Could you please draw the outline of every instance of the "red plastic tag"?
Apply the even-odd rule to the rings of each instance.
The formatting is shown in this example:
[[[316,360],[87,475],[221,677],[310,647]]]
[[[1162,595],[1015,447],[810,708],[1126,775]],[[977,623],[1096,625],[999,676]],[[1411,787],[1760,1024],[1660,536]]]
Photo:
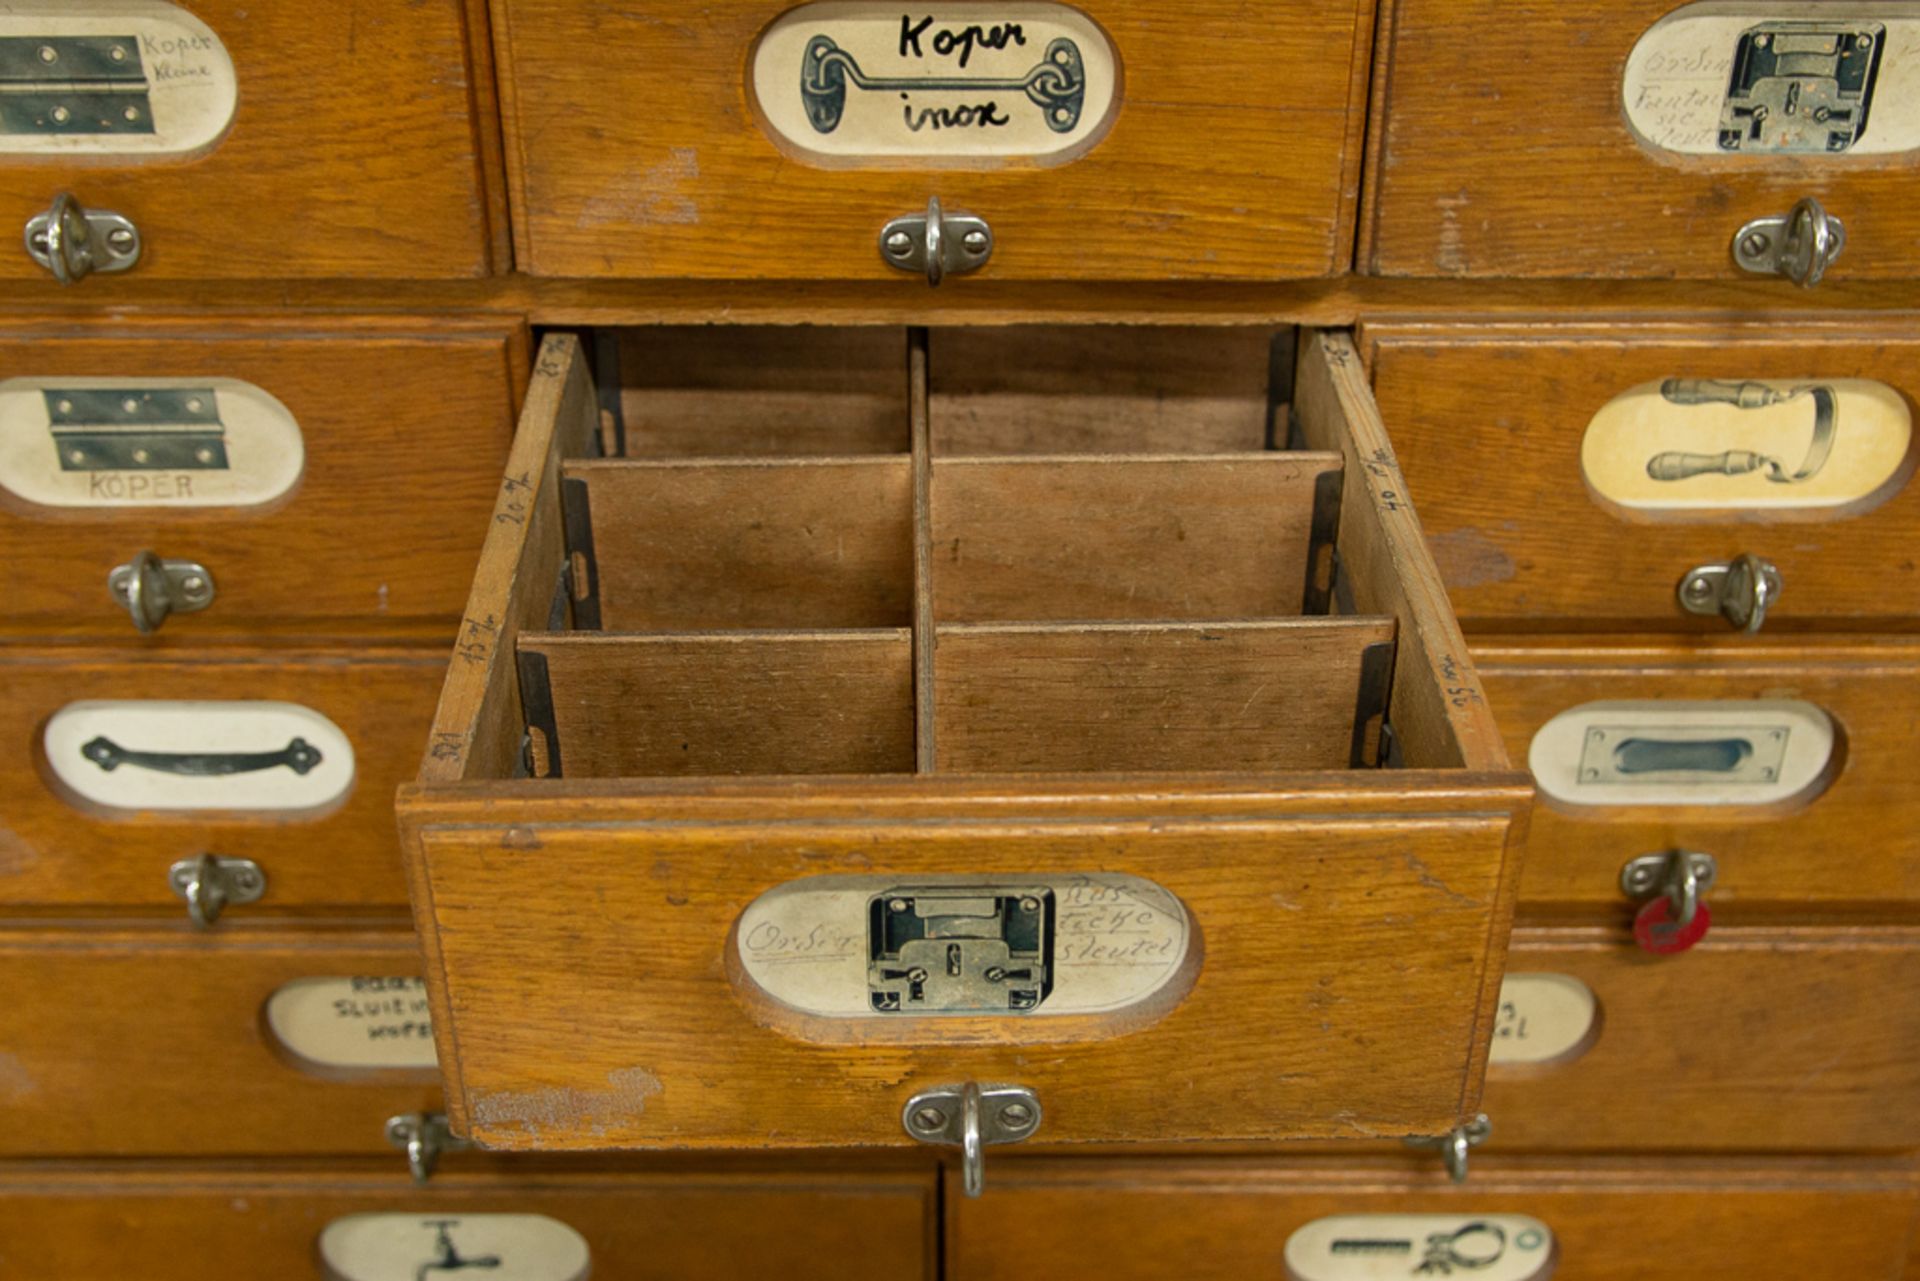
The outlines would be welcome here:
[[[1673,907],[1669,898],[1662,896],[1647,902],[1635,915],[1634,934],[1638,945],[1647,952],[1660,955],[1679,953],[1689,949],[1708,933],[1710,925],[1710,910],[1705,902],[1698,902],[1693,920],[1683,927],[1673,920]]]

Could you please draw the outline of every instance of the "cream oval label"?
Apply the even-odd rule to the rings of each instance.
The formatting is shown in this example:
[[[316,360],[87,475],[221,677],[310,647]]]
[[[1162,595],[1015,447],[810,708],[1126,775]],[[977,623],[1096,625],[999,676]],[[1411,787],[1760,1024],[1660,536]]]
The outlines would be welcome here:
[[[418,1281],[472,1269],[493,1281],[584,1281],[590,1271],[589,1245],[577,1230],[553,1218],[532,1213],[362,1213],[333,1220],[320,1232],[318,1251],[327,1281]]]
[[[117,700],[68,703],[49,720],[42,739],[48,764],[58,781],[83,802],[118,811],[223,811],[283,813],[327,809],[345,798],[355,778],[354,752],[346,736],[331,720],[309,708],[285,702]]]
[[[1513,973],[1503,978],[1489,1061],[1493,1067],[1535,1065],[1572,1059],[1589,1045],[1595,1026],[1598,1005],[1592,990],[1578,978],[1558,973]]]
[[[1884,156],[1920,149],[1920,3],[1779,3],[1712,0],[1679,8],[1647,29],[1627,58],[1622,88],[1624,110],[1633,133],[1652,147],[1681,155],[1733,157]]]
[[[1326,1217],[1309,1222],[1289,1236],[1284,1253],[1289,1281],[1378,1281],[1468,1274],[1478,1281],[1544,1281],[1553,1274],[1557,1251],[1551,1230],[1540,1220],[1522,1214],[1363,1214]]]
[[[193,154],[215,143],[230,126],[239,100],[236,69],[219,37],[204,22],[181,7],[158,0],[51,0],[0,5],[0,154],[140,157]]]
[[[841,0],[802,6],[783,15],[764,31],[751,57],[752,93],[764,126],[784,149],[825,164],[1024,160],[1054,164],[1074,158],[1106,132],[1119,102],[1120,60],[1105,33],[1086,14],[1062,4],[949,4],[923,9]]]
[[[1670,515],[1858,509],[1891,495],[1907,477],[1913,440],[1911,411],[1905,398],[1886,384],[1862,379],[1726,380],[1674,377],[1633,387],[1610,400],[1590,419],[1581,446],[1582,469],[1588,486],[1603,499],[1634,511]]]
[[[1818,706],[1795,700],[1648,700],[1589,702],[1558,714],[1533,736],[1527,760],[1543,795],[1562,804],[1583,807],[1666,805],[1756,806],[1805,798],[1826,781],[1836,745],[1833,722]]]
[[[758,897],[740,917],[735,943],[742,971],[766,994],[791,1009],[832,1018],[891,1019],[921,1015],[999,1015],[1029,1017],[1101,1014],[1137,1005],[1167,987],[1184,969],[1190,934],[1187,912],[1176,896],[1148,880],[1123,874],[1091,873],[1020,878],[973,876],[822,876],[786,883]]]
[[[433,1069],[438,1065],[424,980],[417,977],[308,977],[287,983],[275,991],[265,1007],[268,1026],[282,1046],[295,1057],[317,1067],[340,1070]]]
[[[0,487],[27,503],[52,507],[97,508],[154,507],[246,507],[270,502],[288,493],[302,474],[305,461],[303,435],[291,412],[275,397],[253,384],[228,378],[74,378],[13,378],[0,383]]]

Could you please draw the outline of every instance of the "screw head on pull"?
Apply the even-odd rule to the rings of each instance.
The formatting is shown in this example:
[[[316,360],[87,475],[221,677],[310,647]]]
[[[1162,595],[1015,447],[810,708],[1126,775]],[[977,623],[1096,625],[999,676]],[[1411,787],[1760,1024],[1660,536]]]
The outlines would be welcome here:
[[[913,1125],[917,1130],[927,1133],[936,1133],[944,1128],[947,1119],[944,1112],[934,1107],[922,1107],[914,1112],[912,1116]]]

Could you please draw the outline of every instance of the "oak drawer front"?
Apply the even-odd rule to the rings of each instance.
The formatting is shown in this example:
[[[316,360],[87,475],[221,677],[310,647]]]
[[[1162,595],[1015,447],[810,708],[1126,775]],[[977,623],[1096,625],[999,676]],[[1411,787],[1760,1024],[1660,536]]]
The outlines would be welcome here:
[[[141,1275],[171,1281],[210,1275],[368,1281],[460,1270],[560,1281],[585,1275],[660,1279],[701,1275],[763,1275],[825,1280],[845,1275],[848,1258],[859,1258],[897,1278],[932,1277],[934,1194],[932,1173],[865,1174],[841,1168],[715,1169],[617,1173],[547,1171],[473,1175],[447,1171],[426,1188],[413,1188],[381,1167],[165,1166],[143,1174],[41,1164],[0,1168],[0,1266],[23,1281],[59,1281],[114,1273],[130,1256],[141,1260]]]
[[[1623,865],[1639,856],[1678,848],[1711,854],[1719,867],[1705,902],[1725,921],[1807,911],[1908,919],[1920,897],[1920,853],[1914,821],[1920,786],[1903,763],[1919,707],[1920,649],[1904,641],[1800,646],[1685,648],[1656,642],[1613,646],[1504,644],[1475,649],[1491,701],[1516,759],[1532,759],[1543,780],[1529,830],[1530,855],[1521,891],[1523,912],[1625,912],[1630,907],[1619,886]],[[1643,775],[1651,784],[1603,775],[1629,742],[1695,753],[1676,769]],[[1841,835],[1856,850],[1843,875],[1830,874],[1827,853]],[[1780,787],[1762,778],[1775,736],[1786,739],[1793,754],[1780,753]],[[1738,764],[1697,755],[1707,743],[1755,753]],[[1575,775],[1582,760],[1604,776],[1588,784]]]
[[[927,211],[929,199],[990,224],[991,253],[978,275],[1014,279],[1294,278],[1336,275],[1347,267],[1372,14],[1369,0],[1317,5],[1291,0],[1251,26],[1237,7],[1214,2],[1183,5],[1177,23],[1142,0],[935,6],[911,11],[856,3],[794,5],[738,0],[708,7],[693,25],[666,4],[615,9],[556,0],[509,0],[495,6],[521,269],[543,276],[911,280],[882,260],[882,225]]]
[[[0,549],[21,567],[7,613],[9,630],[128,639],[136,635],[128,604],[109,592],[109,573],[141,554],[202,566],[212,581],[212,599],[153,623],[171,635],[444,633],[454,620],[509,440],[525,332],[513,324],[453,317],[296,323],[243,320],[215,329],[179,324],[78,326],[0,334],[0,416],[7,427],[0,467]]]
[[[1371,325],[1365,335],[1375,387],[1456,609],[1472,628],[1725,632],[1726,618],[1683,610],[1678,588],[1691,569],[1752,554],[1776,566],[1782,589],[1765,613],[1765,629],[1909,628],[1920,607],[1920,568],[1896,550],[1920,541],[1920,489],[1913,486],[1913,398],[1920,385],[1920,347],[1895,324],[1810,323],[1792,329],[1638,323],[1617,326]]]
[[[1551,1061],[1529,1062],[1524,1037],[1558,1034],[1526,984],[1509,982],[1482,1104],[1493,1130],[1481,1154],[1576,1150],[1887,1150],[1920,1147],[1920,1073],[1913,1050],[1920,1042],[1920,1017],[1903,997],[1920,973],[1920,939],[1906,931],[1772,931],[1718,929],[1684,957],[1650,958],[1629,943],[1570,931],[1522,931],[1508,954],[1509,975],[1560,975],[1586,987],[1599,1010],[1586,1037]]]
[[[570,336],[545,344],[420,779],[399,802],[456,1126],[499,1149],[910,1145],[916,1092],[972,1084],[1033,1090],[1025,1127],[1037,1143],[1328,1136],[1447,1129],[1472,1100],[1504,933],[1525,786],[1488,747],[1487,715],[1345,337],[1302,335],[1290,433],[1310,449],[1271,449],[1273,335],[1253,331],[624,332],[618,382],[593,394]],[[621,405],[625,456],[594,456],[601,403]],[[856,376],[863,361],[905,373],[890,396]],[[1355,699],[1367,687],[1387,689],[1384,732]],[[1245,1084],[1279,1069],[1290,1088],[1249,1096]],[[1404,1025],[1413,991],[1428,1017]]]
[[[0,766],[8,829],[0,860],[0,901],[15,907],[118,909],[186,918],[187,908],[168,882],[171,865],[207,854],[255,861],[266,876],[259,902],[228,908],[233,917],[294,914],[330,907],[401,912],[407,900],[390,809],[393,787],[413,771],[445,669],[437,650],[373,650],[351,653],[236,651],[130,658],[106,650],[0,648],[0,718],[7,750]]]
[[[1387,1168],[1251,1161],[1004,1161],[1000,1190],[980,1200],[948,1199],[947,1275],[963,1280],[1006,1276],[1030,1266],[1064,1278],[1152,1278],[1166,1275],[1170,1259],[1194,1275],[1254,1274],[1312,1281],[1386,1275],[1473,1275],[1527,1281],[1632,1281],[1654,1268],[1713,1281],[1793,1281],[1810,1276],[1898,1277],[1915,1203],[1910,1175],[1883,1167],[1773,1161],[1733,1165],[1581,1162],[1580,1166],[1500,1164],[1488,1157],[1463,1187]],[[1381,1252],[1360,1253],[1362,1241],[1406,1259],[1391,1273],[1346,1270],[1339,1262],[1381,1264]],[[1089,1250],[1116,1223],[1128,1224],[1126,1249]],[[1356,1243],[1336,1256],[1328,1248],[1342,1237]],[[1433,1253],[1442,1261],[1424,1274],[1415,1271]],[[1319,1226],[1335,1216],[1382,1216]],[[1536,1254],[1558,1251],[1544,1271]]]
[[[470,44],[472,6],[458,0],[381,7],[345,23],[323,6],[250,4],[240,0],[142,0],[136,4],[48,0],[12,6],[0,29],[20,58],[0,136],[0,222],[13,236],[68,192],[89,212],[118,214],[132,224],[140,249],[127,279],[322,278],[441,278],[483,276],[505,258],[491,175],[499,170],[487,52]],[[52,291],[55,279],[16,245],[0,258],[0,277]],[[112,293],[108,265],[125,261],[97,225],[90,243],[97,262],[89,288]]]
[[[1920,267],[1910,189],[1920,162],[1920,123],[1909,88],[1920,53],[1920,16],[1906,5],[1671,4],[1666,0],[1608,0],[1570,16],[1553,3],[1501,5],[1484,0],[1397,0],[1383,7],[1383,54],[1374,101],[1382,121],[1369,168],[1370,203],[1359,257],[1365,271],[1394,276],[1638,277],[1757,280],[1736,264],[1734,244],[1751,220],[1788,215],[1802,198],[1813,198],[1844,225],[1845,248],[1827,275],[1832,280],[1912,277]],[[1775,39],[1788,63],[1798,54],[1807,112],[1782,99],[1795,84],[1769,53]],[[1525,64],[1527,106],[1517,105],[1508,69]],[[1798,117],[1807,128],[1790,137],[1773,133]],[[1617,234],[1594,234],[1598,210]],[[1756,136],[1753,107],[1767,124]]]
[[[63,931],[15,927],[0,935],[0,950],[14,995],[0,1021],[0,1054],[8,1084],[0,1099],[7,1156],[381,1154],[404,1180],[407,1164],[384,1137],[387,1117],[439,1108],[440,1085],[430,1054],[422,1067],[418,1024],[427,1023],[413,939],[403,933],[263,931],[230,924],[205,937],[181,930],[97,928]],[[280,1036],[268,1010],[282,988],[316,979],[344,979],[346,989]],[[343,1066],[356,1050],[379,1046],[361,1055],[407,1066]],[[412,1047],[410,1055],[388,1051],[400,1042]],[[332,1019],[334,998],[349,1003]],[[316,1017],[334,1027],[313,1029]]]

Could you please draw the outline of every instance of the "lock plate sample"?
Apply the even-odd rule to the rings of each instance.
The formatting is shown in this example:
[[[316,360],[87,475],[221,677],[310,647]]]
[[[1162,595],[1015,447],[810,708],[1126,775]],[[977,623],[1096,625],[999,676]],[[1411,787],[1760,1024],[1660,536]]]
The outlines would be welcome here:
[[[293,488],[305,468],[304,436],[288,407],[254,384],[226,378],[17,378],[0,382],[0,487],[27,503],[52,507],[245,507],[274,501]]]
[[[237,74],[225,47],[207,24],[177,5],[152,0],[47,0],[0,6],[0,155],[71,154],[143,157],[194,153],[216,142],[231,124],[238,101]]]
[[[1788,700],[1658,701],[1589,702],[1556,715],[1534,735],[1528,760],[1544,797],[1579,806],[1684,805],[1755,806],[1805,798],[1831,774],[1836,737],[1831,719],[1813,704]]]
[[[1157,1014],[1191,982],[1188,915],[1176,897],[1143,877],[1098,873],[1008,879],[948,875],[906,879],[881,876],[824,876],[788,882],[758,897],[741,916],[735,935],[736,980],[788,1009],[838,1019],[912,1022],[915,1016],[1048,1017],[1146,1010]]]
[[[47,761],[62,786],[83,803],[120,811],[237,811],[281,814],[330,808],[345,798],[355,778],[354,752],[344,733],[325,716],[297,704],[257,701],[106,700],[69,703],[49,719],[42,738]]]
[[[1813,21],[1767,22],[1741,33],[1720,124],[1719,146],[1725,151],[1834,153],[1848,150],[1865,128],[1886,33],[1884,25],[1874,22],[1838,25]]]
[[[873,897],[869,906],[869,997],[874,1010],[889,1013],[1019,1012],[1037,1009],[1052,990],[1053,892],[1044,886],[895,887]]]

